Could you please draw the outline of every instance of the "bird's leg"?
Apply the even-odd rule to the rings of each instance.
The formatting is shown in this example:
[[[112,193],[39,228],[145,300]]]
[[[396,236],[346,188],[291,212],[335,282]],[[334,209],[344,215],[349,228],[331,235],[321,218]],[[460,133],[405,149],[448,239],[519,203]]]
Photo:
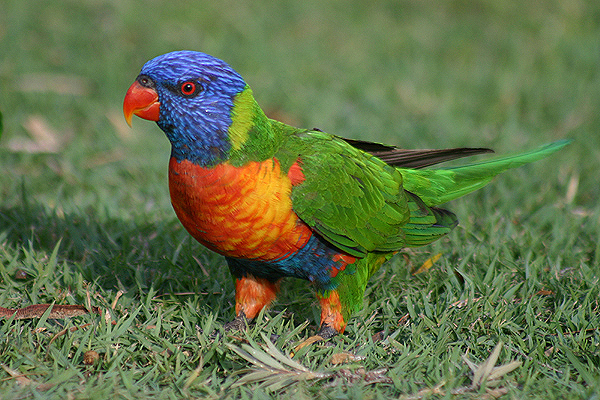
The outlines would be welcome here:
[[[318,342],[324,341],[344,332],[346,325],[342,312],[342,306],[340,301],[338,292],[336,290],[333,290],[323,293],[319,291],[317,293],[321,307],[321,323],[320,328],[317,334],[308,338],[295,347],[295,352],[308,345]]]
[[[332,290],[325,294],[320,293],[317,295],[319,299],[321,307],[321,325],[318,334],[320,336],[324,339],[328,339],[339,334],[344,332],[346,325],[342,312],[342,307],[338,293],[336,290]]]
[[[247,275],[242,277],[236,278],[236,318],[225,325],[225,330],[241,330],[245,329],[247,321],[255,318],[263,308],[268,306],[276,297],[279,287],[279,281],[270,281],[266,279],[255,277],[251,275]]]

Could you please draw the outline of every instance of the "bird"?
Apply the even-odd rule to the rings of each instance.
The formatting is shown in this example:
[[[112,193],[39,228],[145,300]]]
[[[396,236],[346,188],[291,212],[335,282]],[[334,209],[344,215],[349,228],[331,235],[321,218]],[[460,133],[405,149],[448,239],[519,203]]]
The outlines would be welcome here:
[[[361,309],[368,279],[387,261],[401,249],[426,245],[448,234],[458,223],[457,215],[438,206],[483,187],[497,174],[546,157],[567,145],[569,140],[563,139],[526,152],[455,167],[431,169],[432,165],[463,157],[492,152],[486,148],[463,148],[412,150],[355,139],[347,139],[315,129],[300,129],[267,117],[255,99],[252,90],[239,73],[224,61],[202,52],[183,50],[164,54],[147,61],[124,97],[123,114],[130,127],[133,115],[155,122],[172,144],[167,177],[171,202],[178,219],[193,238],[206,247],[224,256],[235,285],[235,318],[225,325],[225,329],[242,329],[276,299],[282,279],[292,277],[309,281],[314,288],[321,310],[318,336],[327,339],[344,332],[351,315]]]

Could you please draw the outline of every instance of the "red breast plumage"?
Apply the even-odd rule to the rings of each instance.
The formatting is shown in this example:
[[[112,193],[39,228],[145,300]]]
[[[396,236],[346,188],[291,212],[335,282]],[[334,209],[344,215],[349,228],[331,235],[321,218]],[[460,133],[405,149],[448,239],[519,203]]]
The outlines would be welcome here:
[[[312,234],[310,228],[298,218],[292,209],[290,194],[293,179],[298,182],[298,167],[290,169],[291,180],[287,173],[282,173],[279,162],[274,158],[261,162],[251,162],[239,167],[226,163],[211,167],[202,167],[186,160],[181,161],[171,158],[169,166],[169,185],[172,203],[178,217],[193,237],[209,248],[225,256],[266,261],[284,258],[304,246]]]

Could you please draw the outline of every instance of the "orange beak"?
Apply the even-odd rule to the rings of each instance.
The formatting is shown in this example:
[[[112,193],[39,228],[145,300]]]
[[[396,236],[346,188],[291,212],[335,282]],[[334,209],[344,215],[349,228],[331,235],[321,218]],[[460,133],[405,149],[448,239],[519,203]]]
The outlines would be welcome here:
[[[158,94],[154,89],[145,87],[136,81],[129,88],[124,99],[123,110],[126,121],[131,126],[132,115],[134,114],[144,119],[155,121],[159,121],[160,104],[158,100]]]

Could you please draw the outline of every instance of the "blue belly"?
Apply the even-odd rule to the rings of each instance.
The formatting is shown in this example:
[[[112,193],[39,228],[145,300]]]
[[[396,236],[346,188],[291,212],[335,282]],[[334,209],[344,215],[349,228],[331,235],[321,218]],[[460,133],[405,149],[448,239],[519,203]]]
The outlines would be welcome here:
[[[341,252],[316,234],[313,234],[304,247],[287,257],[266,262],[253,260],[226,257],[232,275],[237,278],[250,274],[254,276],[272,281],[278,280],[284,277],[293,277],[311,281],[321,290],[334,290],[337,286],[337,281],[331,277],[331,271],[335,268],[340,269],[346,264],[341,261],[334,261],[334,257],[341,254]],[[353,270],[348,267],[344,273],[353,273]]]

